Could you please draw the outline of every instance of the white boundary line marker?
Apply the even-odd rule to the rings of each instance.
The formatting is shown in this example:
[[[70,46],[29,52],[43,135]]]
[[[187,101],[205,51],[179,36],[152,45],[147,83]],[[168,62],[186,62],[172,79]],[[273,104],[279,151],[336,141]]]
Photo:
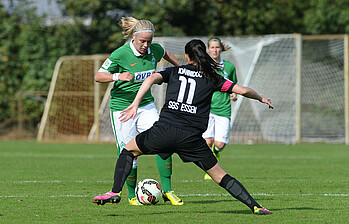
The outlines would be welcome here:
[[[312,196],[335,197],[349,197],[349,194],[345,194],[339,193],[340,194],[332,193],[324,193],[314,194],[310,193],[306,194],[294,194],[282,193],[278,194],[270,193],[251,193],[251,195],[256,196],[280,197],[287,196]],[[35,198],[46,197],[59,198],[63,197],[70,198],[77,198],[92,197],[95,195],[74,195],[70,194],[68,195],[52,195],[48,196],[28,195],[0,195],[0,198]],[[29,180],[25,181],[13,181],[9,183],[16,184],[20,184],[43,183],[65,183],[63,182],[70,183],[86,183],[86,181],[79,180],[73,181],[51,180]],[[205,194],[180,194],[177,196],[186,197],[201,197],[222,196],[232,196],[229,194],[223,194],[207,193]],[[180,182],[202,182],[202,180],[183,180]],[[112,183],[112,181],[92,181],[95,183]],[[0,183],[6,183],[6,181],[0,181]]]
[[[96,195],[76,195],[70,194],[68,195],[48,195],[50,196],[44,195],[40,196],[36,195],[0,195],[0,198],[40,198],[44,197],[59,198],[79,198],[92,197]],[[302,196],[300,197],[307,196],[315,196],[334,197],[349,197],[349,194],[329,194],[325,193],[319,194],[282,194],[262,193],[253,193],[250,195],[255,196],[265,196],[272,197],[293,196]],[[231,197],[231,195],[229,194],[212,194],[206,193],[208,194],[178,194],[178,196],[185,197],[203,197],[222,196],[227,196]]]

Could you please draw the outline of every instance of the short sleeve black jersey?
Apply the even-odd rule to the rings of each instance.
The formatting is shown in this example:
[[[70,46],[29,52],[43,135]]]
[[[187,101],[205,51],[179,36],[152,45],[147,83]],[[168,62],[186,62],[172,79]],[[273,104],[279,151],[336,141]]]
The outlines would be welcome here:
[[[219,83],[216,85],[208,78],[202,75],[202,74],[195,65],[185,65],[181,66],[168,68],[158,72],[163,76],[163,82],[168,83],[165,102],[160,114],[159,122],[164,122],[176,127],[200,133],[203,133],[207,127],[210,109],[212,94],[217,91],[232,93],[232,89],[235,84],[222,76],[219,76]]]

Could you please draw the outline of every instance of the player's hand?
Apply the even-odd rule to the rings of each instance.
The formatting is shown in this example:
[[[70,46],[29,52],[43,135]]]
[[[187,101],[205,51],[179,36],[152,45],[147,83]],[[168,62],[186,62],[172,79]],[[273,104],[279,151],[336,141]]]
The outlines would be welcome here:
[[[120,81],[126,81],[128,82],[132,80],[133,79],[133,75],[129,72],[122,72],[124,73],[120,73],[119,77],[118,77]]]
[[[120,121],[125,122],[129,120],[131,118],[133,118],[134,119],[137,113],[137,111],[138,107],[133,104],[131,104],[131,105],[121,112],[121,116],[119,118]]]
[[[270,98],[266,98],[261,94],[259,95],[263,98],[259,101],[268,105],[270,109],[273,109],[274,107],[271,103],[271,99]]]
[[[231,95],[230,93],[230,100],[235,101],[233,102],[237,101],[237,94],[236,93],[232,93]]]

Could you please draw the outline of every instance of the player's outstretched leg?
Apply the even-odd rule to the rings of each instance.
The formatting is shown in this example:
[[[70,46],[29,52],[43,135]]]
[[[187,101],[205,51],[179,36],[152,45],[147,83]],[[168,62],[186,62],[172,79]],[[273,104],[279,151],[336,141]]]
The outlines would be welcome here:
[[[265,208],[264,208],[256,202],[245,188],[238,180],[232,177],[228,174],[226,174],[222,179],[219,185],[227,190],[232,196],[240,201],[246,205],[251,209],[254,214],[259,215],[268,215],[273,213],[271,212]]]
[[[264,208],[256,202],[245,188],[239,181],[232,177],[223,170],[215,157],[212,155],[202,161],[194,162],[198,167],[205,171],[211,176],[213,180],[223,188],[227,190],[232,196],[240,201],[249,207],[254,214],[261,215],[268,215],[273,213]]]
[[[213,154],[216,158],[219,163],[219,155],[215,148],[215,146],[213,142],[211,149],[211,150],[213,153]],[[211,176],[209,174],[205,173],[204,178],[206,180],[212,180]]]
[[[120,194],[127,177],[130,173],[132,168],[133,160],[135,157],[132,153],[124,149],[120,155],[117,161],[115,169],[114,178],[114,182],[113,186],[112,191],[108,192],[105,194],[97,196],[92,200],[99,205],[103,205],[106,203],[116,203],[120,202],[121,199]]]

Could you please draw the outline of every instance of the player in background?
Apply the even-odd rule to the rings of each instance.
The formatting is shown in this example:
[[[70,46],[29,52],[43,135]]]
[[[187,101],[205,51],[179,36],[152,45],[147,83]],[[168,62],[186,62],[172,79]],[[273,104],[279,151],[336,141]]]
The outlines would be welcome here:
[[[236,101],[237,97],[236,93],[214,92],[212,99],[210,112],[208,126],[207,130],[203,134],[203,136],[219,162],[220,155],[219,152],[221,152],[225,147],[229,140],[230,129],[231,104],[230,100]],[[237,84],[236,68],[231,62],[223,60],[221,57],[222,52],[230,49],[230,47],[226,45],[217,37],[210,37],[207,43],[207,50],[209,54],[215,62],[219,63],[222,69],[223,70],[217,73],[219,74]],[[203,179],[211,179],[211,177],[206,173]]]
[[[137,116],[127,122],[121,122],[118,118],[121,112],[131,104],[135,97],[143,81],[155,71],[158,62],[163,58],[172,64],[178,66],[180,64],[174,55],[157,43],[152,43],[155,30],[153,24],[147,20],[138,20],[132,17],[123,17],[119,23],[123,30],[124,39],[132,38],[130,42],[122,46],[114,51],[101,67],[95,76],[95,81],[100,82],[111,82],[115,81],[114,85],[110,92],[111,96],[110,102],[111,114],[110,112],[112,126],[115,137],[119,156],[125,145],[138,134],[148,129],[158,120],[159,116],[150,91],[148,91],[140,104]],[[174,194],[171,187],[172,163],[172,157],[169,157],[164,160],[157,154],[156,161],[160,176],[163,192],[163,197],[165,201],[169,201],[174,205],[182,205],[183,201]],[[137,182],[137,173],[138,159],[135,157],[132,164],[132,171],[128,174],[126,182],[128,189],[129,204],[133,205],[141,205],[136,198],[135,193],[135,189]],[[94,198],[95,202],[106,199],[110,197],[110,191],[105,194]]]
[[[121,191],[127,176],[131,172],[132,162],[133,158],[145,154],[158,154],[164,159],[170,156],[174,153],[177,153],[183,162],[193,162],[200,168],[209,174],[215,182],[225,189],[234,197],[249,207],[254,214],[263,215],[273,214],[256,202],[241,183],[223,170],[202,136],[203,132],[206,130],[209,117],[209,109],[213,92],[217,91],[240,94],[246,97],[258,100],[262,103],[268,104],[269,108],[273,108],[270,100],[258,94],[253,90],[247,87],[240,86],[232,82],[217,74],[216,71],[220,69],[218,64],[207,54],[205,45],[202,41],[193,39],[185,45],[185,56],[188,64],[183,66],[168,68],[152,75],[144,81],[135,98],[132,104],[124,110],[120,117],[121,121],[126,121],[137,116],[138,108],[143,98],[153,84],[168,83],[165,103],[161,111],[159,121],[155,123],[153,127],[144,132],[140,133],[127,144],[118,159],[116,166],[116,175],[114,179],[113,196],[108,200],[103,201],[100,203],[118,203],[121,199],[119,192]]]

